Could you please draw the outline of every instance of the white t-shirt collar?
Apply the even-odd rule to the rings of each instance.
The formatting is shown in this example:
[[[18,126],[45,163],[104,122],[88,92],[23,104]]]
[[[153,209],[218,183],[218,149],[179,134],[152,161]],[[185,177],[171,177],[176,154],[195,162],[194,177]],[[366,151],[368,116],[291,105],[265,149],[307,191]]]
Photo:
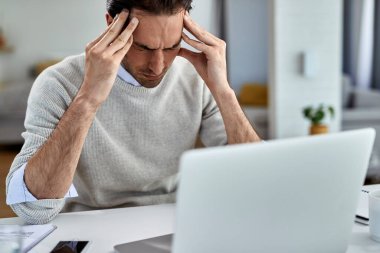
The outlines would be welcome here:
[[[118,76],[124,81],[131,85],[138,87],[141,87],[142,85],[126,70],[125,69],[121,64],[118,71]]]

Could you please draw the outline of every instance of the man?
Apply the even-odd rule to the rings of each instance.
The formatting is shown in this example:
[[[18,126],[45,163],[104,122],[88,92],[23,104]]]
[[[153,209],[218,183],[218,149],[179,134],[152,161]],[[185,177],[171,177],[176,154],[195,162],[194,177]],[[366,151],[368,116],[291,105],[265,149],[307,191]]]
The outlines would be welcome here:
[[[25,123],[26,131],[23,135],[25,144],[13,163],[7,178],[7,201],[15,212],[29,223],[39,224],[49,222],[61,211],[72,211],[154,204],[174,202],[179,158],[184,151],[193,148],[198,134],[206,146],[211,146],[251,142],[260,140],[243,113],[234,94],[227,81],[225,43],[197,25],[188,14],[192,0],[163,1],[159,0],[108,0],[106,17],[108,28],[103,34],[87,45],[85,55],[73,56],[50,68],[38,77],[30,94]],[[182,40],[201,52],[196,53],[180,47]],[[191,39],[182,32],[184,28],[194,35],[198,40]]]

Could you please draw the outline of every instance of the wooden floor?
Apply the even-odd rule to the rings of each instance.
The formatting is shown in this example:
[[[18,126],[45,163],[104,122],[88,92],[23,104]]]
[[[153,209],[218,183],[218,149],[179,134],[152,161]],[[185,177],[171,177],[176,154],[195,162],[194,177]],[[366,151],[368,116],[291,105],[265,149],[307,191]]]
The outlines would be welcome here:
[[[20,148],[21,147],[15,146],[11,146],[3,147],[5,146],[0,146],[0,218],[14,217],[16,216],[12,210],[6,205],[5,200],[6,196],[5,193],[5,179],[9,171],[9,169],[14,158],[18,153]]]

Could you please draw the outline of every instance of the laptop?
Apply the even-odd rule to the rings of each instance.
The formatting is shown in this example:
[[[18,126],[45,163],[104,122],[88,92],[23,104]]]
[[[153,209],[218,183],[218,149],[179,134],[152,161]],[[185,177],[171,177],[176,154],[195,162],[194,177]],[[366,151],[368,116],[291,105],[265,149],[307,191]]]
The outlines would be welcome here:
[[[180,163],[180,179],[176,210],[176,225],[174,237],[170,235],[114,246],[116,252],[123,253],[158,252],[190,253],[271,252],[303,252],[313,253],[346,252],[353,224],[361,187],[364,180],[375,136],[373,128],[334,134],[272,141],[262,143],[244,144],[190,151],[182,155]]]

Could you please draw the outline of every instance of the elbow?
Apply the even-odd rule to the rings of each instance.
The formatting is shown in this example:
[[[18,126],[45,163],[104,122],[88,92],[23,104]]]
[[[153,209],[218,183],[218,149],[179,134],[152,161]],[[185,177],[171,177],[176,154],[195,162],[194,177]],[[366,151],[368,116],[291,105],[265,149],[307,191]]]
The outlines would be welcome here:
[[[41,200],[33,202],[28,202],[10,205],[10,206],[14,212],[28,224],[37,225],[45,224],[50,222],[59,214],[62,209],[64,205],[65,201],[61,199],[62,200]],[[54,203],[48,203],[52,201]]]

